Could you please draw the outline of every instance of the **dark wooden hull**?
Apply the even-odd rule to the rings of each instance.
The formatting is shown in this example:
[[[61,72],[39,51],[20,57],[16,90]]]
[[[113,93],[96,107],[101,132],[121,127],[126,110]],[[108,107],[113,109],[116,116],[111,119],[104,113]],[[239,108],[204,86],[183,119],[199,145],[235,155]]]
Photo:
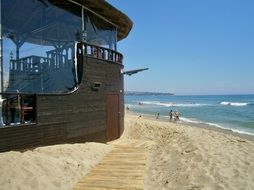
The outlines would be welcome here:
[[[124,125],[124,108],[123,85],[123,73],[120,71],[123,69],[123,65],[108,61],[97,59],[90,57],[84,57],[83,78],[78,90],[69,95],[50,96],[46,95],[37,95],[36,100],[37,104],[36,109],[36,124],[32,125],[18,126],[13,126],[2,128],[0,128],[0,151],[5,151],[18,149],[22,149],[40,146],[54,144],[69,142],[84,142],[88,141],[105,142],[113,138],[106,135],[108,129],[107,122],[107,107],[107,96],[110,94],[117,94],[119,98],[119,105],[114,106],[118,106],[119,112],[118,118],[119,122],[119,136],[112,137],[117,139],[123,131]],[[95,82],[102,83],[98,90],[91,88]]]

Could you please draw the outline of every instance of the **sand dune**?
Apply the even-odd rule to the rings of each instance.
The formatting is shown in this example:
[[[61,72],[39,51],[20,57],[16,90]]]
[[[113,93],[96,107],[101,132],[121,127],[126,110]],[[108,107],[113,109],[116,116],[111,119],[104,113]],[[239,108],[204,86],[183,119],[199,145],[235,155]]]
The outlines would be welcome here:
[[[58,189],[65,190],[70,190],[77,182],[85,174],[101,160],[105,154],[111,150],[112,146],[98,143],[86,143],[82,144],[68,144],[58,145],[36,148],[36,149],[23,152],[13,151],[2,153],[0,153],[0,189],[7,190],[17,189],[26,190],[53,190]]]

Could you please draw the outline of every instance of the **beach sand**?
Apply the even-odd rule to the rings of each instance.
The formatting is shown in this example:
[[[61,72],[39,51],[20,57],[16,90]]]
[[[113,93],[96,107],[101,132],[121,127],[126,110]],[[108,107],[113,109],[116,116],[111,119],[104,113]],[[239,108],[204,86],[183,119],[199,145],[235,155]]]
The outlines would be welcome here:
[[[3,190],[42,190],[71,190],[81,177],[87,173],[103,158],[105,154],[111,151],[112,147],[109,145],[98,143],[86,143],[82,144],[65,144],[41,147],[23,152],[15,151],[0,153],[0,189]]]
[[[155,120],[145,117],[138,118],[138,115],[132,114],[126,114],[125,122],[126,130],[123,136],[123,139],[149,140],[154,142],[153,146],[149,148],[150,154],[147,166],[147,170],[145,184],[145,189],[151,190],[158,189],[173,189],[190,190],[194,189],[217,190],[223,189],[238,190],[254,190],[254,142],[244,138],[235,135],[224,133],[219,131],[187,126],[163,121]]]
[[[254,190],[254,141],[249,140],[241,137],[219,131],[187,126],[144,117],[138,118],[138,115],[128,112],[125,117],[125,129],[124,133],[120,139],[107,144],[95,143],[73,144],[67,144],[42,147],[22,152],[14,151],[0,153],[0,189],[20,189],[24,190],[35,189],[72,189],[79,179],[91,170],[107,153],[111,151],[113,144],[125,144],[136,143],[140,144],[144,143],[149,152],[149,156],[147,162],[147,170],[145,176],[145,189],[150,190],[176,189],[185,190],[193,190],[197,189],[212,190],[228,189],[237,190]]]

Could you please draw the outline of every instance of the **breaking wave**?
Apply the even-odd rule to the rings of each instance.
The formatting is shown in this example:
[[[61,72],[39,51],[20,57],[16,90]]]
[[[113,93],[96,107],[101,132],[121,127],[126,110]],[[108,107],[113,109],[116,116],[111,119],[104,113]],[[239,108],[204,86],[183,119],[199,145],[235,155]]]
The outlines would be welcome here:
[[[245,103],[235,102],[228,102],[224,101],[220,103],[221,105],[234,106],[245,106],[249,105],[249,103]]]
[[[140,104],[152,105],[156,105],[170,107],[198,107],[203,106],[207,106],[210,104],[206,104],[190,103],[181,103],[167,102],[167,103],[155,101],[142,101],[144,102],[140,102]]]
[[[224,127],[218,124],[214,123],[204,122],[191,119],[182,117],[181,116],[180,121],[182,121],[186,123],[201,124],[209,125],[209,126],[218,128],[226,130],[229,130],[235,133],[244,134],[250,135],[254,135],[254,133],[246,131],[243,130],[245,129],[240,129],[230,128]]]

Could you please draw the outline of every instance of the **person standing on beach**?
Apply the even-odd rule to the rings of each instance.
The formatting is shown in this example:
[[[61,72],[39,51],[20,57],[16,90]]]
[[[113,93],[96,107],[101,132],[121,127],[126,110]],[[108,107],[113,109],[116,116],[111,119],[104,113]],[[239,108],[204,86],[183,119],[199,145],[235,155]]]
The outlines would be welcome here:
[[[156,119],[160,119],[159,118],[160,113],[158,112],[156,116]]]
[[[172,121],[173,117],[173,112],[174,111],[170,110],[169,115],[169,120]]]
[[[178,111],[176,111],[175,114],[175,121],[179,121],[180,120],[180,116],[182,114]]]

